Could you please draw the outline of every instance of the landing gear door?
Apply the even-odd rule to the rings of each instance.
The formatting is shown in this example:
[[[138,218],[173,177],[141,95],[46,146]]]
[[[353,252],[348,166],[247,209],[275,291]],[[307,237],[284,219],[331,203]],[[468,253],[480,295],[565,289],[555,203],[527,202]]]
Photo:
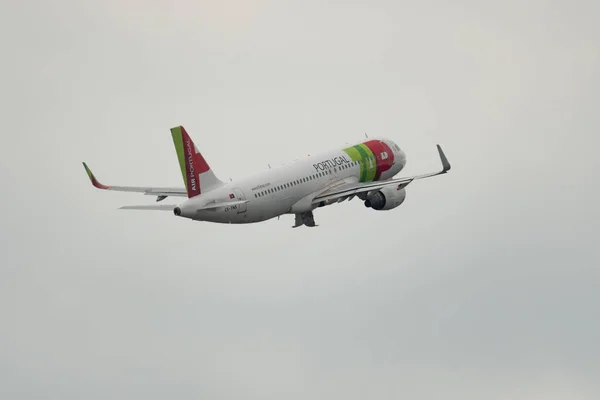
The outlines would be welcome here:
[[[238,188],[234,188],[233,191],[237,200],[246,200],[244,193]],[[242,213],[246,212],[247,208],[247,204],[245,203],[238,205],[238,213]]]

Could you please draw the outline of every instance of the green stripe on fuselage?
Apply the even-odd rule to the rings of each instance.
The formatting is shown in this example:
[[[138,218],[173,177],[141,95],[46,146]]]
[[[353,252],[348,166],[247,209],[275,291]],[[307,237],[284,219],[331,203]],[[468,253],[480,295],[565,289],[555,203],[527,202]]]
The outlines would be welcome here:
[[[367,180],[367,171],[366,160],[368,156],[368,155],[365,151],[361,146],[362,145],[357,145],[353,147],[353,148],[357,150],[357,151],[360,155],[360,182],[366,182]]]
[[[362,148],[366,155],[364,161],[363,159],[364,167],[366,170],[366,175],[365,182],[373,181],[376,175],[376,169],[377,169],[375,156],[369,147],[363,143],[362,143],[356,147]]]
[[[181,170],[183,180],[187,189],[188,184],[187,181],[187,177],[185,161],[185,157],[183,140],[182,136],[181,127],[176,127],[171,129],[172,136],[177,155]]]
[[[363,144],[359,144],[352,147],[347,148],[343,150],[350,157],[352,161],[358,161],[360,168],[360,182],[365,182],[372,181],[376,174],[376,167],[375,158],[370,148]]]
[[[350,147],[343,150],[351,159],[351,160],[359,163],[360,173],[360,181],[362,181],[363,175],[363,169],[362,158],[361,154],[358,149],[354,147]]]

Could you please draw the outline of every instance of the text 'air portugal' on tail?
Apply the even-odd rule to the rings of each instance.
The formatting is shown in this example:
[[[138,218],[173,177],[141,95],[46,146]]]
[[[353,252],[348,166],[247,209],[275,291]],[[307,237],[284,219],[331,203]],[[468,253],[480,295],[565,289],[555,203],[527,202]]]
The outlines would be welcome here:
[[[183,179],[186,186],[188,197],[191,198],[223,185],[223,182],[218,179],[198,149],[182,125],[171,129],[172,136],[179,162]]]

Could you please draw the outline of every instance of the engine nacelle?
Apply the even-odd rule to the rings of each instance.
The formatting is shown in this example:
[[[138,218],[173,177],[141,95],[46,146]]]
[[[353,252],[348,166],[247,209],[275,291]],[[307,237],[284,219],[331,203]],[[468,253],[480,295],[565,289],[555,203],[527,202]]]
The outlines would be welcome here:
[[[394,186],[389,186],[383,188],[379,191],[368,195],[364,203],[366,207],[371,208],[375,210],[389,210],[397,207],[403,203],[406,197],[406,190],[403,188],[399,190]]]

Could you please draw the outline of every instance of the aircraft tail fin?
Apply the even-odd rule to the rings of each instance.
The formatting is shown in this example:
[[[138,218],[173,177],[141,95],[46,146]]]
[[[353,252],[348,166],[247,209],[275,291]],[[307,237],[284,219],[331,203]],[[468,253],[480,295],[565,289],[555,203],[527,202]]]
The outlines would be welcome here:
[[[218,179],[182,125],[171,129],[171,133],[177,154],[183,178],[189,198],[197,196],[204,192],[209,191],[224,184]]]

